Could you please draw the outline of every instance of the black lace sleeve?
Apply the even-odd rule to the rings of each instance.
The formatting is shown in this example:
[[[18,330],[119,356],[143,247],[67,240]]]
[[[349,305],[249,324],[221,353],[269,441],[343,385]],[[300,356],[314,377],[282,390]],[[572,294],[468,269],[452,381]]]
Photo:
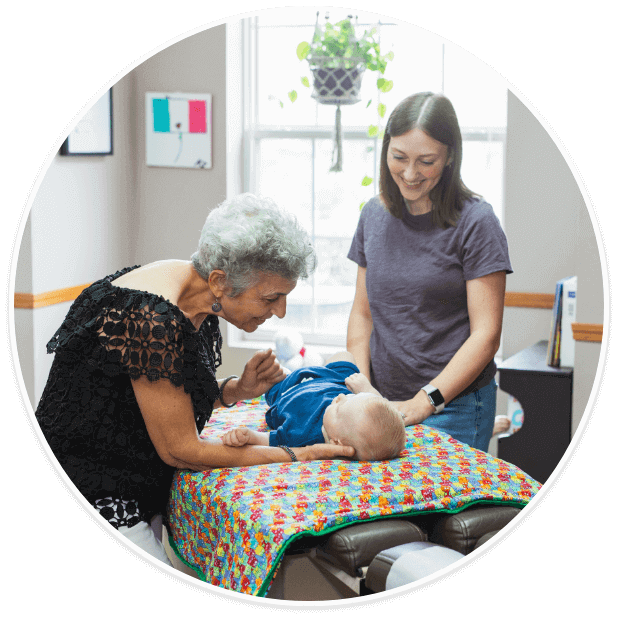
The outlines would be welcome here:
[[[184,317],[178,316],[176,307],[157,297],[142,300],[120,311],[113,309],[103,311],[96,324],[100,349],[93,354],[107,372],[125,370],[133,381],[143,377],[152,382],[167,378],[177,387],[184,386],[187,393],[204,387],[212,404],[220,395],[215,375],[215,368],[220,362],[220,354],[210,328],[195,330]]]
[[[91,370],[100,369],[111,379],[125,373],[133,380],[144,378],[152,382],[165,379],[190,394],[198,417],[207,420],[220,393],[216,379],[215,369],[221,364],[221,338],[217,318],[211,315],[197,331],[177,306],[161,297],[144,292],[113,286],[105,279],[84,290],[74,303],[61,327],[48,344],[48,351],[80,363],[85,363]]]
[[[167,303],[161,302],[152,306],[147,305],[119,312],[112,310],[104,313],[97,322],[98,340],[102,347],[95,356],[109,372],[112,366],[125,368],[133,381],[144,375],[149,381],[157,381],[162,378],[167,378],[177,387],[184,383],[183,360],[190,363],[192,359],[185,358],[185,343],[189,354],[196,346],[191,337],[185,335],[173,315],[169,315]]]

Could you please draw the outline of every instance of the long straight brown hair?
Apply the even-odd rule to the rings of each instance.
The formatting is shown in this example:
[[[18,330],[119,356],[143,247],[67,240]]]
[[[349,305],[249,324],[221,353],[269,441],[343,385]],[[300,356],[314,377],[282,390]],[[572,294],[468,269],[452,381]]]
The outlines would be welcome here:
[[[445,228],[456,225],[464,203],[468,199],[478,196],[466,187],[461,178],[462,146],[461,132],[455,111],[449,99],[443,95],[430,92],[423,92],[409,96],[398,104],[390,115],[385,130],[382,147],[380,170],[380,190],[382,200],[387,210],[396,217],[402,219],[405,204],[404,199],[388,168],[387,159],[388,150],[391,138],[401,136],[417,127],[434,139],[447,146],[450,164],[445,167],[439,181],[429,194],[432,203],[433,221],[435,225]]]

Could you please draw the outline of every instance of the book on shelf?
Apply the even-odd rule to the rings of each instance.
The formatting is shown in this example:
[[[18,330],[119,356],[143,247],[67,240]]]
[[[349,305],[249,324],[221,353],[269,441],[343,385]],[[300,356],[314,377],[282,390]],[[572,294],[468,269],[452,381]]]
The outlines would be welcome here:
[[[546,362],[548,366],[557,367],[574,367],[575,345],[572,329],[572,325],[576,317],[577,277],[573,276],[560,279],[556,285]]]

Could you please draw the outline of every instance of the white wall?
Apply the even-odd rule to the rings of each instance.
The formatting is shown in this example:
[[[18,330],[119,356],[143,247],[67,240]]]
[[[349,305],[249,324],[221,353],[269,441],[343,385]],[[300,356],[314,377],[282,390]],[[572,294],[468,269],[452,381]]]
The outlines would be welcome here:
[[[106,157],[55,157],[40,186],[27,221],[18,259],[15,292],[36,294],[88,283],[124,267],[169,258],[188,259],[196,247],[207,213],[226,197],[226,123],[225,26],[218,26],[181,41],[150,58],[113,86],[114,154]],[[145,93],[149,91],[210,93],[213,97],[213,168],[209,170],[150,168],[145,165]],[[53,357],[46,354],[45,346],[65,317],[70,302],[37,309],[15,309],[18,356],[29,397],[35,408],[44,387]]]
[[[129,76],[113,86],[113,155],[88,157],[55,156],[41,183],[28,218],[18,256],[15,292],[37,294],[59,289],[89,283],[132,262],[131,230],[135,223],[134,153],[130,130],[132,86]],[[16,336],[19,361],[29,398],[34,407],[42,393],[53,358],[46,354],[45,346],[64,318],[71,303],[63,303],[44,308],[15,310]]]
[[[576,181],[559,149],[542,125],[516,96],[509,92],[508,103],[504,221],[514,273],[507,277],[507,291],[519,292],[554,293],[556,281],[567,276],[578,275],[577,322],[603,324],[603,284],[599,251],[590,216]],[[540,340],[548,339],[551,319],[551,310],[515,308],[506,307],[505,311],[503,333],[504,359]],[[577,428],[588,402],[599,362],[600,343],[576,342],[576,357],[574,370],[573,431]]]

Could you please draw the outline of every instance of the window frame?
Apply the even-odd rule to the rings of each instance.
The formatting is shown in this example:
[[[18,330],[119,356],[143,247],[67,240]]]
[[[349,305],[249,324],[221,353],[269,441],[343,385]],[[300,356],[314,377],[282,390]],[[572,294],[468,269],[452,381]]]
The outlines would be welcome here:
[[[258,110],[256,74],[259,61],[258,46],[259,29],[256,17],[247,17],[233,25],[227,24],[228,35],[227,98],[228,158],[235,153],[228,177],[228,195],[244,192],[256,193],[256,182],[253,172],[261,141],[271,139],[311,140],[312,158],[312,185],[311,196],[312,212],[315,213],[315,162],[316,140],[333,139],[332,127],[316,126],[297,126],[290,128],[274,125],[261,125],[257,123]],[[246,333],[228,323],[228,346],[258,349],[273,344],[275,332],[279,329],[274,316],[260,332]],[[506,127],[473,127],[461,126],[462,142],[500,142],[502,146],[502,166],[505,170]],[[342,127],[342,141],[361,140],[373,143],[374,170],[373,195],[368,195],[367,200],[377,195],[380,159],[381,138],[367,136],[367,127]],[[338,335],[313,333],[303,335],[304,343],[310,345],[317,353],[328,354],[346,347],[346,332]],[[500,221],[504,221],[504,173],[503,171]],[[315,234],[315,230],[311,230],[312,241],[329,237]],[[234,136],[230,139],[231,127],[235,127]],[[240,76],[235,80],[230,77],[239,72]],[[442,66],[442,84],[446,74]],[[443,60],[446,43],[442,43]],[[312,316],[316,315],[314,306]],[[230,53],[234,49],[238,51]]]

